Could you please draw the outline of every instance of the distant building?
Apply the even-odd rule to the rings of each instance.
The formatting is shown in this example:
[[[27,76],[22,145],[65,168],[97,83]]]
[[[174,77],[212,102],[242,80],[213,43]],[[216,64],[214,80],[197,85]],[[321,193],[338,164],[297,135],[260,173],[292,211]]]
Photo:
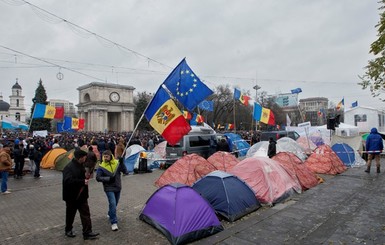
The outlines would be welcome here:
[[[10,99],[10,103],[3,101],[3,97],[4,96],[0,95],[0,118],[1,120],[6,117],[11,119],[12,120],[19,121],[23,123],[25,123],[26,119],[26,111],[24,103],[24,97],[22,94],[22,88],[19,84],[17,79],[16,78],[16,82],[12,87],[12,93],[9,97]]]
[[[318,126],[326,124],[326,116],[328,109],[328,99],[323,97],[314,97],[312,98],[300,99],[299,102],[299,108],[300,108],[303,119],[303,121],[310,122],[312,126]]]
[[[75,107],[73,103],[69,101],[65,100],[55,99],[51,99],[48,101],[48,105],[56,107],[63,107],[64,109],[64,115],[70,117],[74,117],[77,115]]]
[[[385,132],[385,113],[383,110],[379,110],[374,108],[361,106],[357,106],[357,107],[347,109],[344,113],[344,122],[347,124],[353,125],[358,127],[360,132],[370,132],[371,128],[375,127],[381,132]]]

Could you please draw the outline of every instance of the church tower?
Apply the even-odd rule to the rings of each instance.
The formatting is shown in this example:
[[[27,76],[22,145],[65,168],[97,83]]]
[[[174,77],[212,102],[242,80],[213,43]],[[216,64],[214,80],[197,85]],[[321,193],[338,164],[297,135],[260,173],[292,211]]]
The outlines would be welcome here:
[[[16,79],[16,83],[12,86],[12,94],[8,97],[10,98],[9,117],[12,119],[25,123],[26,117],[26,112],[24,104],[24,96],[22,96],[22,89],[18,82],[18,79]]]

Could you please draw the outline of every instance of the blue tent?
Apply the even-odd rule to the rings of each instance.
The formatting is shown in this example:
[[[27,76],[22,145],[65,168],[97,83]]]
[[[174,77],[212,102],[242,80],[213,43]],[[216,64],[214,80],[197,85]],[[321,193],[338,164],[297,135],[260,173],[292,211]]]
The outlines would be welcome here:
[[[240,157],[245,156],[250,147],[250,144],[245,141],[240,135],[233,133],[225,133],[224,135],[227,137],[231,152],[237,152],[239,158]]]
[[[344,164],[345,166],[350,167],[353,165],[354,165],[356,158],[354,149],[347,144],[345,143],[337,143],[332,146],[332,149],[337,155]]]
[[[237,220],[245,215],[254,211],[260,207],[260,204],[251,188],[244,182],[235,176],[222,171],[217,170],[212,172],[194,183],[193,188],[195,190],[199,193],[212,205],[216,212],[231,222]]]

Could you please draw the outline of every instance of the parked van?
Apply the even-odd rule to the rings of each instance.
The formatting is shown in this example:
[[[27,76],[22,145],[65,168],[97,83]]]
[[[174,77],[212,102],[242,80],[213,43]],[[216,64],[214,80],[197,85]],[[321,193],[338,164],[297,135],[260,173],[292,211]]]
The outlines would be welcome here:
[[[269,141],[270,136],[271,137],[275,140],[277,140],[283,137],[287,137],[297,140],[300,136],[297,132],[293,131],[287,131],[281,130],[283,131],[265,131],[261,132],[260,139],[260,141]]]
[[[210,156],[215,153],[216,149],[216,133],[211,127],[195,126],[191,126],[192,130],[188,134],[183,136],[183,137],[177,144],[172,146],[167,143],[166,148],[166,165],[169,165],[173,163],[177,160],[185,155],[194,153],[199,155],[207,159]]]

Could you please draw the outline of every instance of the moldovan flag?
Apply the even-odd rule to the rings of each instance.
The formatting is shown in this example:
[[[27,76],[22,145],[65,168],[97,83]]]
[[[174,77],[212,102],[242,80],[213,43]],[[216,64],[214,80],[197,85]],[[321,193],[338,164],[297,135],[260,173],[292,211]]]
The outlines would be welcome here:
[[[42,104],[38,103],[35,106],[35,107],[32,118],[42,118],[53,119],[55,115],[56,110],[55,107]]]
[[[185,110],[182,110],[182,113],[185,119],[187,120],[191,120],[192,118],[192,117],[191,113]]]
[[[337,104],[336,109],[338,112],[343,106],[344,108],[344,98]]]
[[[269,125],[275,125],[275,118],[273,112],[271,110],[266,108],[262,108],[262,111],[261,122]]]
[[[240,102],[246,106],[248,106],[248,102],[250,99],[250,97],[241,93],[241,91],[236,88],[234,88],[234,98],[235,100],[239,100]]]
[[[170,145],[174,145],[179,142],[179,140],[191,130],[190,126],[187,122],[178,108],[163,87],[161,86],[158,90],[144,113],[151,126],[160,134],[165,138]]]

